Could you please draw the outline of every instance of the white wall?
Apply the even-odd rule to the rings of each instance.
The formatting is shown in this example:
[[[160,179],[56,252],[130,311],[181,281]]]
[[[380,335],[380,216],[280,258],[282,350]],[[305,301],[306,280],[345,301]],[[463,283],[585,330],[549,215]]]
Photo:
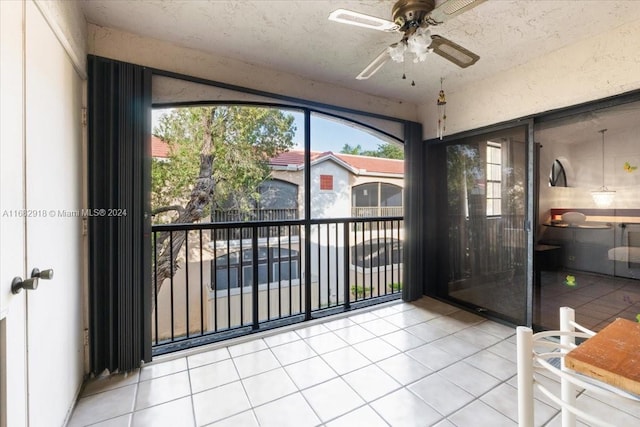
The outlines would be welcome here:
[[[52,30],[56,36],[59,42],[69,56],[75,69],[82,78],[86,78],[87,62],[87,24],[78,1],[71,1],[33,0]]]
[[[404,103],[370,95],[344,88],[303,78],[299,76],[261,67],[245,62],[213,55],[161,41],[113,29],[90,24],[88,28],[89,42],[89,50],[91,54],[216,81],[312,101],[323,103],[410,120],[416,120],[416,105]]]
[[[332,161],[324,161],[311,166],[311,198],[312,202],[311,211],[311,218],[325,218],[348,217],[351,213],[351,203],[350,196],[351,192],[350,181],[350,173],[343,167]],[[333,190],[320,190],[320,175],[329,175],[333,176]]]
[[[558,108],[569,106],[618,94],[640,88],[640,61],[637,56],[640,51],[640,22],[634,22],[619,27],[609,32],[600,34],[563,48],[524,64],[496,74],[489,78],[463,87],[449,86],[447,92],[447,133],[451,134]],[[430,102],[419,106],[418,121],[423,122],[423,137],[427,139],[436,137],[437,107]],[[473,72],[473,66],[465,72]]]
[[[1,39],[2,145],[1,211],[17,214],[18,218],[0,217],[2,227],[0,277],[0,316],[6,316],[6,359],[3,364],[7,371],[6,413],[8,426],[44,426],[63,425],[83,381],[83,324],[82,241],[80,220],[59,217],[58,210],[79,210],[82,202],[82,135],[81,114],[83,83],[79,71],[84,72],[84,62],[73,60],[87,55],[81,45],[84,24],[78,2],[46,2],[47,16],[38,8],[40,1],[0,1]],[[29,277],[33,267],[54,269],[54,279],[40,282],[39,289],[14,295],[9,291],[13,276]],[[64,34],[80,34],[80,38],[71,41]]]

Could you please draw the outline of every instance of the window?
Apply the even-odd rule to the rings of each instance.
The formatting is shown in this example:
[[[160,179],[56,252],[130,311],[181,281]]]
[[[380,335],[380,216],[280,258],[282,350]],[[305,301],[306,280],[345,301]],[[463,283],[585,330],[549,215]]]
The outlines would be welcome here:
[[[502,162],[501,143],[491,141],[487,141],[486,154],[486,212],[487,216],[497,216],[501,215],[502,189]]]
[[[567,187],[567,181],[566,172],[564,167],[560,159],[555,159],[552,165],[549,177],[549,187]]]
[[[331,175],[320,175],[320,190],[333,190],[333,176]]]
[[[402,188],[398,186],[392,184],[380,183],[380,206],[391,207],[398,207],[402,206]]]
[[[299,254],[297,250],[270,248],[262,246],[258,249],[258,285],[281,280],[294,280],[299,278]],[[223,255],[216,258],[215,282],[211,284],[211,289],[222,290],[239,287],[240,280],[239,276],[240,266],[242,270],[242,281],[243,287],[251,287],[253,283],[253,249],[243,250],[241,266],[239,262],[239,252],[233,252],[227,255]]]
[[[393,216],[402,215],[403,191],[402,187],[387,183],[375,182],[354,186],[352,190],[352,198],[353,216],[358,217],[381,216]]]
[[[298,209],[298,186],[288,182],[280,180],[267,180],[260,185],[258,189],[260,194],[260,197],[257,203],[257,209]]]

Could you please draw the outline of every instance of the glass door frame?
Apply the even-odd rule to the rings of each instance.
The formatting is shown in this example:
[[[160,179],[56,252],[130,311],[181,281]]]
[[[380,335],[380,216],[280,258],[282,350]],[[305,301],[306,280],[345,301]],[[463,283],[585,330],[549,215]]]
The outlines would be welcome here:
[[[425,179],[432,182],[425,187],[427,191],[428,214],[425,219],[428,228],[433,234],[427,242],[426,255],[433,254],[436,262],[425,260],[426,270],[424,293],[460,307],[478,312],[489,319],[512,325],[522,323],[504,315],[470,303],[454,299],[448,296],[448,276],[445,268],[448,264],[448,252],[440,249],[447,244],[447,236],[442,232],[449,229],[446,225],[447,217],[442,213],[446,211],[447,193],[446,147],[457,144],[464,140],[524,126],[525,138],[525,200],[523,229],[525,233],[524,270],[525,287],[524,291],[525,297],[523,318],[526,325],[532,327],[534,291],[534,236],[533,221],[536,201],[535,196],[536,188],[535,147],[533,135],[533,118],[528,118],[463,132],[446,137],[442,140],[436,139],[427,140],[426,166]]]

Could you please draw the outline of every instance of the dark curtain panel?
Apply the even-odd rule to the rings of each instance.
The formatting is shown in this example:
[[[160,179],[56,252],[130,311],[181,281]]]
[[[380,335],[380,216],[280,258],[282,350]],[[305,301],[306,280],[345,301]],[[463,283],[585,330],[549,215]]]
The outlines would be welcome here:
[[[127,371],[139,367],[142,361],[151,361],[150,304],[150,223],[148,219],[149,205],[151,107],[151,72],[143,67],[89,55],[88,108],[88,155],[89,207],[91,214],[88,221],[89,241],[89,280],[91,371],[98,374],[106,369],[110,371]]]
[[[410,301],[420,298],[424,293],[424,284],[426,276],[424,258],[426,236],[425,217],[427,208],[425,196],[425,146],[422,142],[422,127],[420,123],[407,122],[405,126],[405,188],[404,209],[405,215],[404,219],[405,233],[404,250],[405,254],[402,296],[403,300]]]

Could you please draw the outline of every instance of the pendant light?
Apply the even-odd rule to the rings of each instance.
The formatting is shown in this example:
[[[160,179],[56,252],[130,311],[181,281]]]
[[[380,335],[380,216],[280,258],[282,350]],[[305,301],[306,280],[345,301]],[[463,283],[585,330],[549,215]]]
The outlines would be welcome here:
[[[611,205],[614,199],[615,195],[615,191],[606,189],[608,188],[605,186],[604,169],[604,143],[605,133],[608,129],[603,129],[597,132],[602,133],[602,187],[598,190],[590,192],[595,203],[599,207],[607,207]]]

